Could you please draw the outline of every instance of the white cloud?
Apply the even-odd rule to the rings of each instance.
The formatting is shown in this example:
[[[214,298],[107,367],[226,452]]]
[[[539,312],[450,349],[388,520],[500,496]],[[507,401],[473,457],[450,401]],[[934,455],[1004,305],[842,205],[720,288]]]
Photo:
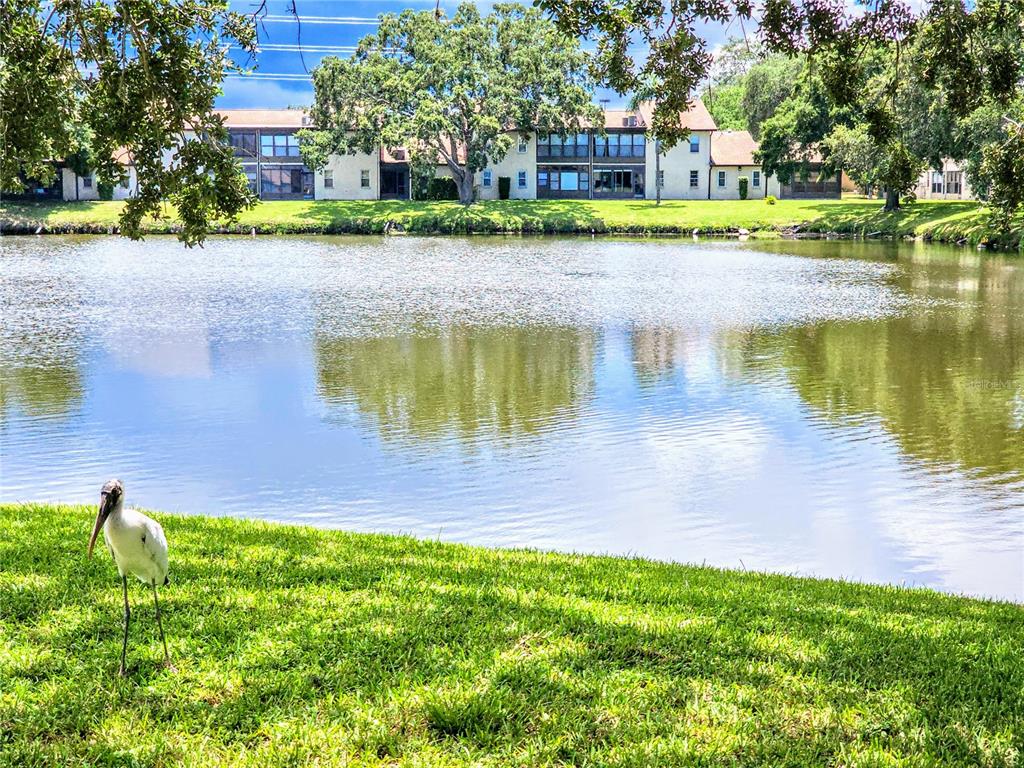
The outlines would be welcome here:
[[[253,107],[282,108],[292,105],[307,105],[312,103],[313,93],[312,84],[305,82],[277,82],[269,80],[228,79],[223,86],[224,93],[217,101],[217,106],[223,108],[240,108]]]

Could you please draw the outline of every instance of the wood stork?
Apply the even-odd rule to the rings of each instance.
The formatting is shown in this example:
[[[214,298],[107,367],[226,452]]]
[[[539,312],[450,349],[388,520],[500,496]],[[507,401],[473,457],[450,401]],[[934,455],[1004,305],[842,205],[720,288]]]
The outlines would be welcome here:
[[[100,504],[88,547],[88,557],[92,556],[94,545],[101,527],[104,531],[104,539],[118,569],[122,582],[124,601],[124,634],[119,675],[126,675],[125,664],[130,617],[128,597],[128,576],[133,575],[152,588],[157,621],[164,652],[164,666],[171,667],[161,620],[156,586],[168,584],[168,545],[162,528],[158,522],[135,510],[124,508],[124,486],[120,480],[112,479],[102,487]]]

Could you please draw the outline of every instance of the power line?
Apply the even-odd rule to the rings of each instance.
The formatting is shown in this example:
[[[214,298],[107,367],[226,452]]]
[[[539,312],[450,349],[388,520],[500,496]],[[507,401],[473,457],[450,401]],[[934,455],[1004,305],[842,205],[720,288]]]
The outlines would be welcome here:
[[[268,43],[260,43],[257,47],[256,52],[293,52],[297,51],[314,52],[319,52],[350,53],[355,52],[356,46],[309,45]],[[245,50],[240,46],[229,46],[233,50]]]
[[[311,4],[315,5],[322,4],[354,4],[365,5],[375,3],[385,5],[397,5],[406,6],[416,4],[430,5],[432,6],[436,4],[436,0],[299,0],[305,5]],[[230,4],[258,5],[258,3],[252,3],[251,0],[229,0]],[[442,0],[441,5],[457,5],[456,0]]]
[[[256,72],[252,73],[227,73],[224,78],[233,79],[266,80],[283,80],[304,81],[309,82],[312,80],[311,76],[301,73],[269,73]]]
[[[351,25],[375,25],[379,24],[379,20],[375,17],[330,17],[308,16],[302,15],[301,19],[303,23],[320,24]],[[295,15],[267,15],[258,17],[258,21],[262,22],[279,23],[289,23],[297,21]]]

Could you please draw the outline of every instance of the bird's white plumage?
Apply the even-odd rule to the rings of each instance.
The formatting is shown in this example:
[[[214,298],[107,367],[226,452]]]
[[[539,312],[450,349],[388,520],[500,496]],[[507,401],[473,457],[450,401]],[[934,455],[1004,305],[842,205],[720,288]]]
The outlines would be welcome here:
[[[158,522],[133,509],[125,509],[120,503],[109,516],[104,527],[104,538],[121,575],[133,575],[147,585],[164,585],[168,572],[168,545],[162,528]]]

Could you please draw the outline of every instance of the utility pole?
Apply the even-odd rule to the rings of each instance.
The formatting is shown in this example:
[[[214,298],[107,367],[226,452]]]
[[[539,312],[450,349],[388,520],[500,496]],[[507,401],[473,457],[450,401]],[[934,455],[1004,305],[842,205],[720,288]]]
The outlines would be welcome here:
[[[595,184],[594,167],[596,148],[596,142],[594,138],[594,131],[592,131],[588,143],[588,153],[590,157],[589,174],[590,178],[589,191],[589,198],[594,199]],[[606,126],[606,114],[607,106],[610,101],[608,98],[603,98],[598,100],[601,105],[603,123],[601,127],[602,134]]]
[[[656,171],[655,186],[656,184],[656,205],[660,206],[662,195],[661,172],[660,166],[661,144],[660,140],[655,139]]]

